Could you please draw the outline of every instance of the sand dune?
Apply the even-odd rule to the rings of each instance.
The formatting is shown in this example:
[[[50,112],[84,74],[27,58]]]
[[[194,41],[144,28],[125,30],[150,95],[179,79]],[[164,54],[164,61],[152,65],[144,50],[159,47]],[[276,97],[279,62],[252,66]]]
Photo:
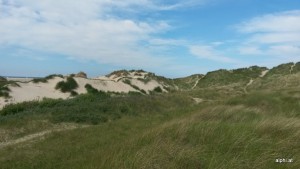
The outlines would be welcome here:
[[[74,91],[80,94],[88,93],[84,85],[89,84],[94,88],[100,91],[108,92],[112,92],[127,93],[131,91],[134,92],[142,92],[139,90],[144,90],[148,93],[158,86],[165,92],[168,92],[162,88],[164,86],[155,80],[149,80],[147,83],[140,80],[144,79],[148,73],[146,72],[131,72],[126,75],[119,75],[113,74],[109,76],[103,76],[96,78],[92,79],[79,77],[74,77],[74,80],[77,82],[78,86]],[[20,86],[16,86],[8,85],[8,86],[11,91],[9,92],[10,98],[0,98],[0,109],[4,107],[5,105],[13,103],[18,103],[26,101],[41,100],[44,98],[62,99],[66,99],[71,98],[70,93],[64,93],[59,90],[54,89],[58,82],[67,80],[65,79],[67,78],[56,77],[49,79],[46,83],[40,82],[41,83],[25,82],[17,82]],[[130,84],[124,82],[125,79],[129,80]]]

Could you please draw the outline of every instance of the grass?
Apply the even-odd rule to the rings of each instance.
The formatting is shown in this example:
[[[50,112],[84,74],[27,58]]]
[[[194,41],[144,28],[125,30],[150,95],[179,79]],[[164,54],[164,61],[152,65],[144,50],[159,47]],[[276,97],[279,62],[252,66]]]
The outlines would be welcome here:
[[[265,88],[254,88],[246,94],[233,86],[224,86],[201,88],[190,91],[184,91],[149,95],[133,92],[129,94],[105,93],[97,90],[90,85],[86,85],[87,93],[68,100],[62,100],[46,99],[40,102],[28,102],[6,106],[0,113],[0,141],[20,138],[26,135],[50,129],[54,126],[65,124],[88,125],[88,127],[65,131],[55,132],[38,139],[0,149],[0,168],[23,168],[40,168],[51,169],[70,168],[78,169],[85,168],[89,169],[98,168],[125,168],[202,169],[230,169],[234,168],[257,169],[283,169],[287,168],[298,169],[300,165],[300,131],[300,89],[296,82],[299,78],[297,73],[290,75],[284,75],[277,79],[281,83],[285,82],[289,85],[280,86],[257,79],[257,84],[263,84],[270,83],[270,86]],[[279,158],[292,158],[295,162],[278,164],[274,161]],[[250,70],[238,70],[241,71],[252,72],[255,76],[260,72],[260,68],[254,68]],[[198,104],[194,103],[193,98],[200,98],[205,100]],[[274,78],[267,77],[267,81]]]
[[[0,97],[2,97],[6,98],[10,97],[9,94],[10,90],[11,91],[8,86],[9,85],[16,87],[20,87],[20,86],[17,82],[13,81],[7,81],[6,78],[0,77]]]
[[[1,87],[0,88],[0,97],[5,97],[5,98],[9,97],[9,94],[10,90],[7,86],[3,86]]]
[[[223,69],[215,71],[209,72],[200,80],[197,86],[200,87],[219,86],[223,86],[235,84],[244,85],[248,83],[250,79],[258,78],[261,74],[262,71],[268,69],[264,67],[253,66],[248,68],[243,68],[231,70],[227,70]]]
[[[161,88],[161,87],[158,86],[154,88],[153,91],[158,93],[162,93],[163,92]]]
[[[57,74],[51,74],[53,75],[49,75],[43,78],[36,78],[31,81],[34,83],[47,83],[48,81],[49,80],[55,78],[53,77],[57,77],[64,78],[63,75]]]
[[[290,70],[290,69],[293,64],[294,63],[285,63],[287,64],[282,64],[275,67],[271,69],[270,70],[266,75],[266,77],[274,76],[275,75],[279,76],[282,75],[286,75],[291,73]]]
[[[111,97],[107,95],[81,95],[76,98],[64,101],[60,100],[46,100],[34,106],[29,106],[17,114],[2,116],[2,125],[16,118],[25,119],[30,116],[36,120],[42,117],[52,119],[54,123],[71,122],[89,124],[95,124],[86,128],[63,132],[54,133],[42,140],[37,142],[32,146],[18,146],[2,149],[0,156],[1,168],[67,168],[71,166],[75,169],[80,168],[193,168],[206,168],[210,169],[221,168],[296,168],[300,166],[299,157],[300,121],[299,116],[300,108],[298,100],[292,101],[298,94],[294,89],[274,92],[267,91],[255,92],[198,105],[193,104],[186,96],[179,93],[150,96],[129,96]],[[295,162],[279,164],[274,162],[278,158],[293,158]]]
[[[95,94],[99,92],[97,89],[95,89],[92,85],[88,84],[86,84],[85,87],[87,91],[87,93]]]
[[[141,89],[137,86],[131,83],[132,82],[128,79],[124,79],[123,81],[124,83],[129,85],[136,90],[141,92],[143,94],[147,94],[147,92],[145,90]]]

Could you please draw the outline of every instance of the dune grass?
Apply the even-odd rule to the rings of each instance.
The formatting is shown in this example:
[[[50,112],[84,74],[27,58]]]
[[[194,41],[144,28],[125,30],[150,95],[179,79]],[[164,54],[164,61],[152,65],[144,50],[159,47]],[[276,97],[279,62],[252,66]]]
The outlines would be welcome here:
[[[20,86],[17,82],[13,81],[9,81],[5,79],[7,78],[0,77],[0,97],[2,97],[6,98],[10,97],[9,94],[10,90],[8,86],[9,85],[16,87],[20,87]]]
[[[64,78],[63,75],[59,74],[52,74],[45,77],[41,78],[36,78],[31,81],[34,83],[47,83],[48,81],[49,80],[55,78],[53,77],[57,77]]]
[[[45,128],[54,124],[67,123],[89,124],[89,127],[53,133],[40,140],[3,148],[0,152],[0,168],[71,168],[75,169],[88,168],[128,168],[199,169],[230,169],[234,168],[257,169],[272,168],[277,169],[291,168],[297,169],[300,165],[300,132],[300,104],[299,100],[300,96],[299,88],[274,91],[267,90],[252,92],[245,94],[231,93],[226,90],[195,90],[194,94],[187,92],[153,95],[118,95],[113,97],[108,94],[102,93],[80,95],[74,99],[66,100],[45,100],[41,102],[31,102],[19,104],[17,109],[12,105],[7,107],[0,112],[0,129],[7,130],[11,128],[25,128],[26,133],[19,133],[19,137],[32,132],[36,132],[38,127]],[[195,104],[191,98],[196,96],[211,100],[200,104]],[[292,158],[294,163],[275,163],[276,158]],[[35,126],[27,127],[35,121]],[[10,138],[17,138],[16,134]]]

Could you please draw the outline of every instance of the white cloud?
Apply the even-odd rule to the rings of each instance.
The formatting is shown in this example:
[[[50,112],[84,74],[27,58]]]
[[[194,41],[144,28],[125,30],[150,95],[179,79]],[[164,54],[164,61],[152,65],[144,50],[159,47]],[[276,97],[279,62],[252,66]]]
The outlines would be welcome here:
[[[281,32],[279,33],[286,32],[299,32],[300,30],[300,10],[296,10],[292,11],[289,11],[272,14],[264,15],[265,16],[256,17],[237,26],[237,29],[241,32],[245,33],[249,33],[266,32],[266,33],[273,32]]]
[[[121,66],[146,67],[153,65],[159,66],[167,64],[171,59],[162,54],[153,56],[152,49],[157,54],[162,49],[151,43],[166,43],[163,45],[173,45],[169,43],[179,43],[175,40],[160,39],[155,36],[168,30],[172,27],[165,21],[144,21],[121,18],[118,13],[143,10],[147,12],[154,12],[158,10],[169,10],[186,6],[196,1],[190,1],[182,3],[178,0],[171,4],[166,4],[161,1],[139,0],[118,1],[114,0],[87,0],[83,1],[75,0],[67,0],[61,1],[45,0],[41,1],[31,0],[0,0],[0,45],[4,45],[19,46],[34,51],[34,50],[55,53],[82,60],[93,60],[101,63]],[[148,44],[153,46],[146,46],[142,44]]]
[[[204,45],[194,45],[189,47],[190,53],[193,54],[193,55],[203,59],[213,60],[214,61],[228,63],[237,63],[237,61],[231,58],[224,56],[215,50],[212,46]]]
[[[275,33],[271,32],[262,34],[254,34],[249,40],[250,43],[255,43],[268,44],[285,43],[300,43],[300,29],[299,32],[285,32]],[[300,23],[300,20],[299,21]]]
[[[235,26],[238,31],[245,34],[249,36],[248,43],[274,44],[275,43],[300,43],[300,10],[296,10],[292,11],[289,11],[272,14],[269,14],[254,18]]]
[[[235,27],[237,31],[245,35],[245,39],[241,42],[242,44],[238,49],[239,53],[243,55],[256,55],[268,57],[272,60],[276,60],[276,63],[283,62],[296,61],[300,59],[300,10],[294,10],[292,11],[288,11],[265,15],[253,18],[240,24]]]
[[[238,49],[239,53],[243,55],[259,55],[263,54],[262,50],[260,49],[258,48],[260,47],[254,46],[243,46],[239,48]]]
[[[284,56],[291,57],[298,57],[299,60],[300,56],[300,46],[284,45],[276,45],[274,46],[269,46],[271,47],[267,50],[269,50],[269,54],[272,55]]]

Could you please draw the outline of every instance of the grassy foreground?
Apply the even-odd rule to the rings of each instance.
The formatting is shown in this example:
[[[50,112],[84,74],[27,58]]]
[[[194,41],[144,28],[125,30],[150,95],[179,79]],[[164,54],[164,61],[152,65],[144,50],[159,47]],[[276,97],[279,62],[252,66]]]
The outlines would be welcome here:
[[[71,130],[55,132],[33,140],[0,148],[0,168],[6,169],[29,168],[43,169],[52,168],[70,168],[74,169],[111,168],[127,168],[200,169],[235,169],[246,168],[277,169],[292,168],[296,169],[300,168],[300,100],[300,93],[298,89],[289,89],[289,90],[253,92],[246,94],[233,94],[233,96],[215,98],[210,94],[203,95],[203,91],[199,91],[199,97],[202,95],[210,99],[196,105],[187,93],[163,94],[148,96],[135,95],[111,97],[102,93],[83,95],[71,100],[46,100],[40,103],[32,102],[10,106],[1,111],[0,122],[0,133],[3,137],[1,141],[21,138],[27,135],[49,129],[58,124],[75,123],[86,127]],[[278,158],[294,159],[292,163],[275,163]]]

